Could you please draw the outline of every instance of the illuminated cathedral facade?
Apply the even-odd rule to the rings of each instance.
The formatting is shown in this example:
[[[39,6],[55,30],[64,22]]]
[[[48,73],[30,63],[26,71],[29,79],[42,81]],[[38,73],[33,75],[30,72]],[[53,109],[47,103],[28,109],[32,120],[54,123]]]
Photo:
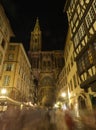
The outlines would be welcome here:
[[[64,55],[62,50],[44,51],[42,51],[42,33],[40,29],[39,20],[37,17],[36,22],[33,31],[31,32],[30,45],[29,51],[28,54],[31,64],[32,69],[32,73],[34,77],[35,89],[36,98],[37,96],[36,102],[41,105],[50,106],[52,106],[54,103],[56,99],[56,81],[58,77],[58,76],[62,69],[64,65]]]

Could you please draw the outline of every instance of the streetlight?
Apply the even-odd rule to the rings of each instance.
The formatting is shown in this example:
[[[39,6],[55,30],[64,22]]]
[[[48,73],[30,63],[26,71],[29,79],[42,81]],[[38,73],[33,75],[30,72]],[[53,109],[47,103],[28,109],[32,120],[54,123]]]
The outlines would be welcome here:
[[[66,93],[64,92],[62,93],[61,94],[62,97],[66,97]]]
[[[4,95],[7,93],[7,90],[4,88],[1,89],[1,94]]]
[[[67,93],[63,92],[62,91],[61,96],[63,101],[62,104],[62,109],[65,110],[67,109]]]
[[[3,99],[4,99],[3,102],[1,99],[0,101],[0,111],[3,111],[7,110],[7,101],[6,103],[5,98],[6,93],[7,95],[7,90],[4,88],[2,88],[1,91],[1,97],[0,98]]]

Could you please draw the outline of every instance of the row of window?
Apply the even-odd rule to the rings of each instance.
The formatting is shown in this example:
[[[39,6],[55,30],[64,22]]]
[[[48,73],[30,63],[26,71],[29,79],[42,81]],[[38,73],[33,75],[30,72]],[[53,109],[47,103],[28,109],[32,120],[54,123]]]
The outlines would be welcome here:
[[[94,61],[93,56],[92,50],[89,49],[89,50],[85,52],[81,58],[79,58],[78,63],[78,69],[80,74],[84,72],[85,70],[86,72],[86,69],[90,68],[92,65]]]
[[[83,4],[83,6],[80,5],[80,3],[77,4],[79,5],[75,4],[73,5],[77,6],[73,9],[74,8],[69,9],[69,13],[71,13],[69,14],[69,18],[71,22],[71,26],[73,31],[74,33],[74,31],[73,27],[74,28],[78,26],[78,21],[80,21],[85,11],[86,7],[83,7],[87,4]],[[92,6],[89,11],[90,13],[90,17],[92,13],[93,15],[93,9],[96,13],[96,0],[94,0],[92,4]],[[75,11],[73,13],[72,10],[73,10]],[[70,14],[74,15],[75,16],[72,16]],[[89,16],[88,19],[90,18]],[[72,17],[72,19],[70,18]],[[84,2],[83,1],[83,3],[84,3]],[[85,1],[85,3],[86,3],[86,2]],[[76,29],[75,28],[75,30],[76,30]],[[71,10],[71,11],[70,11],[70,10]]]
[[[16,88],[21,91],[19,92],[22,92],[22,95],[26,95],[29,89],[27,89],[27,85],[29,84],[24,84],[26,83],[22,82],[22,80],[18,78],[18,83],[17,81]]]
[[[65,66],[60,75],[60,77],[66,76],[65,75],[67,74],[68,75],[70,71],[73,66],[74,59],[72,55],[71,57],[70,60],[71,58],[70,62],[66,67],[65,69]]]
[[[78,78],[77,73],[75,73],[69,82],[68,84],[67,80],[65,76],[60,79],[59,83],[59,87],[63,88],[65,88],[63,87],[68,85],[70,93],[71,92],[77,87],[79,83],[79,79]],[[62,79],[64,80],[61,80]]]
[[[80,75],[80,81],[81,83],[84,82],[84,81],[89,79],[95,75],[96,75],[96,66],[93,66],[90,68],[85,72]]]
[[[83,23],[82,23],[80,27],[73,40],[75,47],[76,49],[78,46],[78,45],[86,33],[85,31],[85,27]]]
[[[86,5],[90,2],[87,0],[88,1],[84,0],[77,1],[71,0],[70,5],[70,7],[68,11],[70,21],[72,18],[73,23],[70,24],[72,25],[76,25],[77,23],[76,22],[78,18],[80,20],[82,17],[85,11],[85,8],[88,6]],[[74,17],[73,15],[74,13]],[[72,27],[73,29],[73,26]]]
[[[8,86],[10,82],[11,76],[9,75],[5,75],[4,78],[3,82],[3,86]],[[22,77],[25,82],[27,82],[27,85],[30,84],[30,80],[27,74],[26,77],[22,72]],[[6,70],[7,69],[9,71],[13,69],[13,66],[9,66],[11,65],[7,66]],[[19,70],[20,74],[22,70]]]
[[[75,49],[84,37],[85,34],[88,34],[88,30],[87,28],[86,30],[86,25],[88,29],[89,28],[92,24],[95,19],[96,19],[96,14],[95,16],[96,12],[96,3],[94,2],[93,1],[92,5],[89,10],[85,18],[84,20],[83,18],[83,22],[78,30],[78,32],[76,32],[76,34],[73,40],[74,41]],[[71,20],[71,22],[72,22],[72,21]],[[85,23],[86,23],[86,24],[85,25]],[[75,29],[75,31],[76,31],[76,30]]]
[[[94,19],[96,19],[96,0],[94,4],[94,1],[92,5],[90,8],[85,18],[86,24],[88,29],[90,27]]]
[[[30,73],[28,74],[29,71],[26,70],[26,72],[20,65],[18,71],[18,72],[21,78],[26,82],[28,83],[26,84],[30,84],[30,80],[29,77],[31,76]]]
[[[79,83],[79,80],[77,74],[78,73],[74,74],[68,85],[69,87],[69,91],[71,92],[77,87]]]
[[[29,84],[30,84],[29,78],[27,73],[27,76],[25,73],[25,70],[24,72],[21,66],[18,70],[19,75],[21,76],[23,80]],[[14,71],[15,64],[11,63],[6,63],[4,66],[4,71]],[[8,76],[3,79],[5,79],[4,83],[8,78]],[[28,71],[26,71],[26,72],[30,72]],[[7,85],[8,85],[8,84],[7,83]]]
[[[53,65],[52,61],[48,58],[49,59],[44,59],[42,62],[42,64],[39,63],[40,59],[39,58],[35,59],[37,58],[32,58],[32,68],[39,68],[39,64],[42,66],[40,67],[44,69],[45,67],[45,69],[48,68],[53,68]],[[54,66],[57,68],[62,67],[64,62],[63,58],[56,58],[55,61],[55,65]]]
[[[79,3],[78,5],[75,6],[77,6],[76,9],[73,14],[74,15],[71,20],[71,26],[74,33],[76,29],[79,23],[79,22],[82,18],[84,14],[86,7],[85,5],[81,6]],[[71,11],[71,13],[72,13],[72,12]]]

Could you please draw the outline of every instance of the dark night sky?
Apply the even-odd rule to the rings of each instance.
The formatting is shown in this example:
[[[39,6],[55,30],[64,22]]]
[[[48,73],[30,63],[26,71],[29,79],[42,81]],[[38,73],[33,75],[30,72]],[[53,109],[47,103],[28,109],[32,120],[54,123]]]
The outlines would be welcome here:
[[[24,46],[27,49],[25,50],[29,50],[29,44],[31,31],[33,31],[34,25],[37,17],[39,18],[40,26],[42,33],[42,50],[63,50],[64,48],[64,44],[67,32],[67,28],[68,24],[67,20],[67,16],[63,11],[64,5],[66,0],[47,0],[43,1],[37,0],[31,1],[33,0],[2,0],[2,3],[8,18],[11,24],[13,30],[17,38],[18,39],[23,42]]]

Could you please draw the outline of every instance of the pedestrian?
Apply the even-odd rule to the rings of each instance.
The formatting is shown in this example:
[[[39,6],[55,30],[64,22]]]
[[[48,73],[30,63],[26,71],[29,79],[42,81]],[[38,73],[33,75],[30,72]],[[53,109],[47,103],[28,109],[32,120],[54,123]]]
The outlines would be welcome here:
[[[75,128],[75,123],[69,111],[66,110],[65,112],[64,119],[65,117],[65,122],[67,126],[68,130],[74,130]]]

